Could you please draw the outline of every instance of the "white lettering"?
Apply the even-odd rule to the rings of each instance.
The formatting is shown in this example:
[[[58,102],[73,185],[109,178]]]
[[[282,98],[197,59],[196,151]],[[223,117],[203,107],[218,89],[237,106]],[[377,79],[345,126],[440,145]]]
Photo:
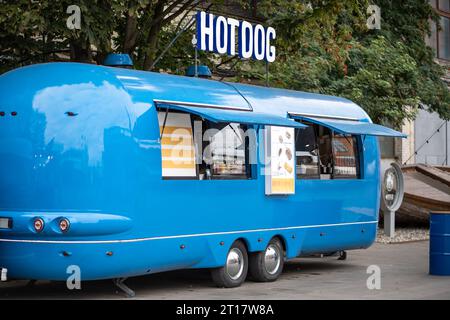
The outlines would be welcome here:
[[[213,51],[222,54],[227,54],[233,56],[237,54],[243,59],[253,58],[257,60],[265,60],[269,62],[275,61],[275,46],[270,44],[276,37],[275,29],[271,27],[267,28],[260,24],[253,25],[246,21],[240,21],[236,19],[213,15],[202,11],[197,11],[197,20],[196,45],[197,49],[207,51]],[[238,39],[238,43],[236,43],[236,35]]]
[[[270,46],[270,41],[276,38],[276,32],[274,28],[270,27],[268,27],[266,33],[266,60],[269,62],[274,62],[275,60],[275,53],[276,55],[275,47],[271,45]]]
[[[263,60],[265,56],[266,47],[265,42],[265,31],[263,26],[259,24],[258,23],[255,27],[254,36],[254,56],[256,60]]]
[[[251,57],[252,57],[253,51],[253,27],[249,22],[245,21],[241,21],[239,28],[240,30],[239,54],[241,58],[247,59]]]
[[[227,19],[222,16],[220,16],[216,18],[216,49],[218,53],[223,54],[227,53],[228,27]]]
[[[206,24],[207,16],[206,12],[200,12],[200,49],[203,50],[212,50],[213,48],[213,44],[214,28],[213,23],[214,17],[212,14],[208,14],[208,27]],[[206,38],[208,35],[208,46],[206,43]]]

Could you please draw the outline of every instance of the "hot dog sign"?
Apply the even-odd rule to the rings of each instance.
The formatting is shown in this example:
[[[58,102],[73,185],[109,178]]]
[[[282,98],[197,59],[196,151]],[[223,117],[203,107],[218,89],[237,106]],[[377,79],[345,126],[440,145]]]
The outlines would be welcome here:
[[[268,26],[267,28],[260,24],[253,25],[249,22],[222,16],[217,16],[202,11],[198,11],[196,17],[196,33],[197,41],[196,45],[199,50],[214,52],[221,54],[227,54],[231,56],[238,54],[240,58],[247,59],[264,60],[268,62],[275,61],[276,50],[272,42],[276,37],[276,32],[274,28]]]

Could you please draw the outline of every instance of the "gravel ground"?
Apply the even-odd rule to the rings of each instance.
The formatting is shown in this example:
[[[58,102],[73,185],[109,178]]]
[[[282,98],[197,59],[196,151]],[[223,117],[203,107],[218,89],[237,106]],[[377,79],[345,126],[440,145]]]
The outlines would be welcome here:
[[[424,227],[419,228],[407,227],[397,228],[396,229],[394,238],[390,238],[385,235],[383,228],[379,228],[378,230],[376,242],[386,244],[407,242],[414,241],[429,240],[429,229]]]

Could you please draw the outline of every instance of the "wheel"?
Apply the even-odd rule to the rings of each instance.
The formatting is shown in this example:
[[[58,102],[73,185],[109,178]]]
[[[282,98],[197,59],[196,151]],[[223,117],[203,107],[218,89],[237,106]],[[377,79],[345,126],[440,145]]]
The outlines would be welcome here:
[[[231,288],[240,286],[245,280],[247,275],[248,269],[248,257],[246,248],[241,241],[235,241],[228,252],[226,262],[224,266],[219,268],[213,269],[211,271],[212,278],[216,285],[219,287]]]
[[[260,282],[268,282],[275,281],[279,277],[283,270],[284,262],[284,252],[283,247],[281,241],[277,238],[273,238],[269,243],[265,250],[261,252],[257,252],[250,255],[250,263],[249,268],[250,274],[253,280]]]

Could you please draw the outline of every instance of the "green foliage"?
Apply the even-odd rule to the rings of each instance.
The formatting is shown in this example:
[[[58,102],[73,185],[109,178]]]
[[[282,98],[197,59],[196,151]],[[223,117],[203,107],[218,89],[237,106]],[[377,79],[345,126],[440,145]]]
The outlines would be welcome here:
[[[437,20],[436,14],[426,0],[374,0],[369,2],[381,7],[381,30],[368,30],[366,26],[368,0],[262,0],[257,2],[257,17],[277,30],[277,60],[270,65],[270,85],[280,87],[342,96],[350,99],[362,106],[376,123],[386,121],[399,126],[404,119],[413,119],[418,108],[428,108],[439,113],[443,118],[450,119],[450,92],[442,80],[445,70],[435,62],[432,50],[426,46],[424,38],[430,31],[429,20]],[[70,0],[48,0],[30,1],[26,0],[0,1],[0,73],[20,65],[58,59],[56,52],[65,51],[73,61],[100,61],[110,51],[131,53],[138,69],[151,69],[156,59],[191,18],[185,13],[199,3],[192,0],[80,0],[76,2],[82,10],[82,30],[69,30],[66,26],[67,15],[66,8],[74,2]],[[263,84],[265,80],[265,63],[242,60],[199,51],[199,62],[208,65],[216,75],[239,81]],[[186,67],[194,62],[194,51],[191,40],[194,28],[184,32],[156,65],[155,69],[172,73],[183,74]],[[216,12],[225,9],[228,2],[223,0],[214,0],[208,2]],[[251,11],[251,2],[244,0],[236,0],[244,10]]]
[[[434,54],[430,48],[426,46],[424,39],[427,34],[430,34],[430,20],[438,21],[438,16],[427,0],[413,0],[401,1],[379,0],[374,2],[382,8],[382,28],[379,33],[386,37],[389,42],[402,42],[407,53],[415,60],[417,65],[418,77],[417,81],[420,85],[417,86],[416,96],[420,101],[420,107],[427,106],[430,111],[435,111],[443,118],[450,119],[450,92],[446,84],[441,80],[445,73],[445,69],[434,62]],[[373,38],[369,36],[367,39],[369,41]]]
[[[362,106],[376,123],[387,121],[398,126],[406,119],[414,119],[418,108],[426,107],[437,112],[444,118],[450,119],[450,95],[447,86],[441,79],[445,70],[435,62],[433,53],[425,43],[425,37],[429,32],[429,20],[438,18],[426,0],[411,0],[399,1],[381,0],[373,2],[381,8],[382,21],[380,30],[368,30],[366,26],[368,0],[350,1],[341,0],[311,1],[310,7],[303,2],[285,0],[267,1],[262,6],[262,13],[277,30],[277,60],[270,68],[272,85],[294,89],[342,96],[350,99]],[[253,65],[252,71],[248,72],[247,76],[263,79],[262,67]]]
[[[348,63],[348,76],[334,80],[323,92],[343,96],[364,107],[374,122],[379,122],[387,121],[397,126],[401,124],[402,119],[411,119],[415,117],[415,112],[420,105],[420,98],[417,94],[420,84],[420,74],[415,60],[410,56],[402,43],[390,43],[382,36],[373,39],[367,47],[355,44],[349,52]]]
[[[66,23],[69,14],[65,13],[68,6],[75,3],[70,0],[43,0],[39,1],[18,0],[2,2],[0,6],[0,58],[1,64],[0,73],[19,65],[47,61],[50,55],[71,49],[70,45],[75,45],[89,52],[90,45],[94,45],[100,50],[110,50],[111,37],[115,28],[115,14],[111,9],[114,5],[113,0],[82,0],[75,2],[82,10],[81,30],[71,30],[67,28]]]

